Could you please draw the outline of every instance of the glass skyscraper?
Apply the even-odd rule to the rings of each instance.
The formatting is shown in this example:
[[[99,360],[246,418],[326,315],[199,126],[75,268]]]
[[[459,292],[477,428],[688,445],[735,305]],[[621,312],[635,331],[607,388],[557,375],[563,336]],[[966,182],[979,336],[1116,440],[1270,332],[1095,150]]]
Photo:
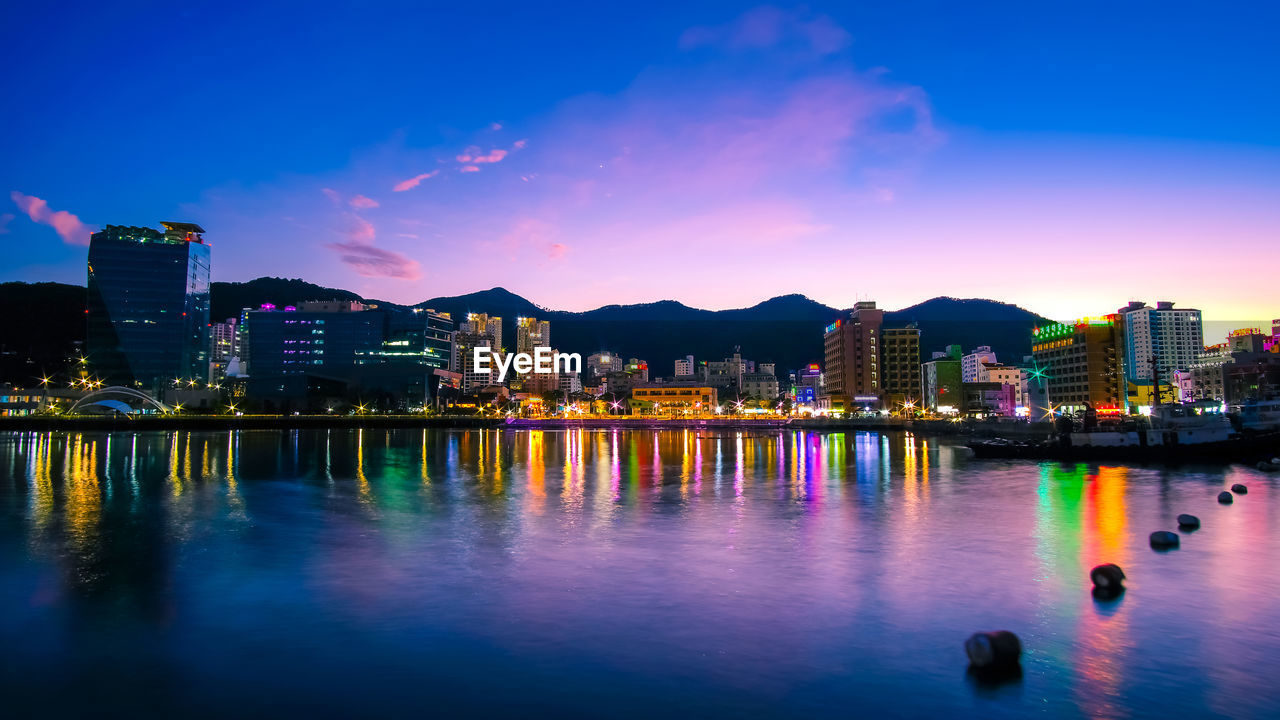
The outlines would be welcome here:
[[[88,256],[87,338],[88,373],[109,383],[157,389],[177,379],[207,379],[209,368],[210,250],[203,240],[204,229],[192,223],[163,222],[164,232],[150,228],[108,225],[105,229],[92,235]]]

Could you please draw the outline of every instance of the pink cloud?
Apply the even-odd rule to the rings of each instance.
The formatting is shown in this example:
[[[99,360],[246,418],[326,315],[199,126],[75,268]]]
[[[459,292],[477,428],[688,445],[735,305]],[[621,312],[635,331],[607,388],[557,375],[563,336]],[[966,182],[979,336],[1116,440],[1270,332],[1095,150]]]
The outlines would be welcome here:
[[[403,192],[415,188],[423,181],[438,175],[440,171],[438,169],[429,172],[420,174],[396,184],[393,188],[393,192]]]
[[[16,216],[10,213],[6,213],[4,214],[0,214],[0,234],[6,234],[10,232],[8,225]]]
[[[558,259],[563,257],[568,251],[568,246],[562,243],[557,242],[551,244],[548,249],[548,257],[552,259]]]
[[[507,156],[508,151],[501,149],[493,149],[488,154],[475,156],[472,158],[471,162],[476,163],[497,163]]]
[[[528,139],[520,139],[513,144],[513,148],[518,150],[527,147]]]
[[[75,215],[63,210],[51,212],[46,201],[40,198],[26,195],[17,191],[12,191],[10,196],[14,203],[34,222],[51,226],[66,244],[85,246],[89,244],[92,228],[84,223]]]
[[[379,207],[381,205],[375,200],[363,195],[356,195],[350,199],[349,203],[353,208],[360,209],[370,209]]]
[[[457,162],[467,164],[490,164],[499,162],[505,158],[510,152],[503,149],[493,149],[486,153],[482,153],[479,147],[475,146],[470,146],[462,153],[458,154],[455,158]],[[517,141],[516,148],[523,148],[526,141]]]
[[[336,206],[341,204],[341,198],[338,192],[331,188],[321,188],[321,192]]]
[[[328,247],[338,251],[342,262],[355,270],[357,274],[366,277],[383,277],[400,280],[414,281],[421,278],[420,264],[400,253],[372,246],[353,243],[331,243]]]
[[[489,129],[493,131],[497,131],[503,129],[503,124],[496,122],[490,123]]]
[[[475,165],[467,165],[460,168],[460,172],[466,173],[477,172],[481,169]]]
[[[376,228],[370,221],[353,214],[348,213],[347,218],[349,223],[343,231],[346,240],[342,242],[328,243],[327,247],[338,252],[341,261],[363,277],[383,277],[401,280],[418,280],[421,276],[420,263],[400,253],[375,246]]]

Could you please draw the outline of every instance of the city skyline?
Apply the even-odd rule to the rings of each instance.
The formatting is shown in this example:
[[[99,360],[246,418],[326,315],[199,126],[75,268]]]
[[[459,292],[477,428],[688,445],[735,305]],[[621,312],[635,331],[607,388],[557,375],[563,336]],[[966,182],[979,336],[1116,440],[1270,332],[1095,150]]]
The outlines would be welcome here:
[[[1055,32],[1017,33],[1066,20],[1045,9],[1020,11],[1002,33],[986,27],[985,11],[938,9],[921,17],[890,17],[871,10],[816,4],[806,7],[657,6],[635,18],[618,9],[588,8],[540,21],[509,9],[494,22],[446,9],[295,16],[267,8],[246,19],[194,8],[181,17],[143,8],[129,12],[85,10],[52,38],[22,30],[48,22],[44,10],[28,7],[3,35],[7,52],[30,59],[30,73],[4,81],[12,94],[28,98],[30,112],[6,119],[0,236],[10,260],[0,280],[81,282],[89,230],[175,218],[206,226],[216,256],[212,279],[231,282],[278,274],[406,304],[498,286],[565,311],[665,299],[711,309],[743,307],[793,291],[838,308],[872,297],[888,308],[903,307],[940,295],[999,299],[1061,321],[1111,311],[1131,299],[1203,309],[1206,324],[1261,324],[1280,303],[1280,288],[1239,281],[1239,267],[1274,266],[1278,203],[1276,93],[1266,81],[1277,59],[1257,53],[1266,19],[1108,10],[1105,27],[1068,22]],[[161,69],[146,38],[180,30],[204,51]],[[110,46],[99,77],[83,70]],[[1175,39],[1195,40],[1197,52],[1182,52]],[[978,36],[991,52],[966,54]]]

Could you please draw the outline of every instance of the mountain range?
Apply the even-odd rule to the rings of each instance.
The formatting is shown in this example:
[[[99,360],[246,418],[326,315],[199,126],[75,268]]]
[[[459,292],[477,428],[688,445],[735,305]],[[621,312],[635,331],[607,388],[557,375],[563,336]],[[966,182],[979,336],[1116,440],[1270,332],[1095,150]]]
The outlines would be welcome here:
[[[691,354],[699,360],[716,360],[732,355],[737,347],[745,358],[776,363],[779,373],[823,360],[822,328],[849,313],[796,294],[775,297],[747,308],[714,311],[694,308],[672,300],[630,305],[609,305],[583,312],[546,309],[501,287],[462,295],[432,298],[412,306],[450,313],[459,322],[473,311],[504,318],[504,346],[514,346],[516,317],[534,317],[552,322],[552,344],[561,351],[588,354],[601,349],[648,361],[654,376],[671,375],[673,359]],[[57,371],[84,338],[84,288],[62,283],[0,283],[0,303],[7,311],[0,315],[0,380],[24,384],[43,372]],[[922,360],[949,344],[959,344],[967,351],[979,345],[990,345],[1001,360],[1017,362],[1030,352],[1030,330],[1050,320],[1013,305],[990,300],[938,297],[906,308],[885,312],[886,328],[915,323],[920,327]],[[211,317],[215,322],[239,315],[241,309],[269,303],[282,306],[313,300],[355,300],[386,307],[403,307],[343,290],[323,287],[300,280],[264,277],[241,283],[214,282],[211,289]]]

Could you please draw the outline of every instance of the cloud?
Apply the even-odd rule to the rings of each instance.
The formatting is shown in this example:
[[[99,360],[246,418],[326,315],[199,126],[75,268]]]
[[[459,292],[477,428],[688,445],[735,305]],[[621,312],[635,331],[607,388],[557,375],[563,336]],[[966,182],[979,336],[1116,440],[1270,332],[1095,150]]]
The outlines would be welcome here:
[[[370,209],[379,207],[380,204],[375,200],[366,196],[358,194],[349,200],[351,207],[358,209]]]
[[[421,279],[421,268],[418,262],[400,253],[375,246],[376,229],[371,222],[352,213],[347,213],[346,217],[348,224],[343,231],[345,242],[328,243],[327,247],[338,252],[341,261],[363,277],[384,277],[394,279],[411,281]]]
[[[528,140],[526,139],[517,140],[513,145],[513,148],[517,150],[525,148],[527,146]]]
[[[507,156],[508,151],[501,149],[494,149],[485,155],[480,155],[473,157],[471,161],[474,163],[495,163],[499,162]]]
[[[326,187],[321,189],[321,192],[336,206],[341,204],[341,198],[338,192],[331,188]]]
[[[680,47],[684,49],[715,47],[731,50],[760,50],[786,46],[797,46],[821,55],[833,54],[845,49],[851,42],[850,34],[826,15],[813,15],[801,10],[784,10],[776,7],[766,6],[748,11],[730,23],[717,26],[702,26],[691,28],[680,37]]]
[[[497,131],[503,129],[503,124],[496,122],[490,123],[489,129],[493,131]]]
[[[63,210],[51,212],[46,201],[40,198],[26,195],[17,191],[12,191],[10,197],[18,208],[28,215],[33,222],[52,226],[66,244],[88,246],[93,229],[84,223],[75,215]]]
[[[342,262],[352,268],[360,275],[366,277],[382,277],[400,280],[414,281],[421,278],[421,271],[419,263],[400,253],[372,246],[355,243],[331,243],[329,247],[338,251]]]
[[[467,173],[477,172],[481,169],[475,165],[466,165],[460,168],[460,172]]]
[[[438,169],[425,173],[423,173],[398,183],[393,188],[393,192],[403,192],[417,187],[422,181],[438,175],[440,171]]]
[[[6,213],[4,214],[0,214],[0,234],[6,234],[10,232],[8,225],[16,216],[10,213]]]

